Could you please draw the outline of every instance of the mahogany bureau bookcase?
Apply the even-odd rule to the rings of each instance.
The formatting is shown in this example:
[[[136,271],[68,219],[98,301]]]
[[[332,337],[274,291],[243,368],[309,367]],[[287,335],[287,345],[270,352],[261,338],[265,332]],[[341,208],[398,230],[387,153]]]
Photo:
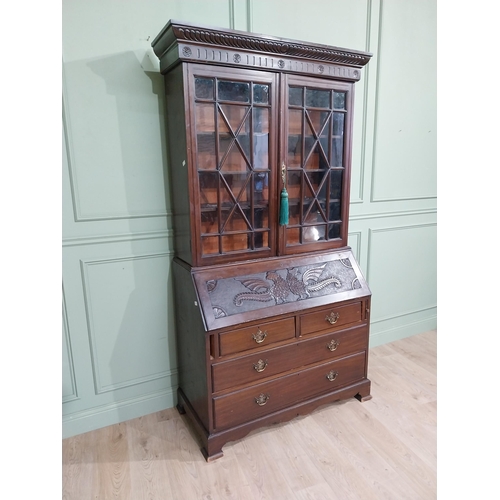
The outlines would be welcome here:
[[[176,21],[169,21],[152,43],[165,81],[167,142],[172,193],[175,255],[173,269],[179,375],[178,410],[186,413],[200,437],[206,460],[222,457],[222,446],[257,428],[306,414],[321,405],[354,396],[362,401],[371,398],[367,372],[371,292],[347,243],[348,229],[354,85],[372,54],[358,51]]]

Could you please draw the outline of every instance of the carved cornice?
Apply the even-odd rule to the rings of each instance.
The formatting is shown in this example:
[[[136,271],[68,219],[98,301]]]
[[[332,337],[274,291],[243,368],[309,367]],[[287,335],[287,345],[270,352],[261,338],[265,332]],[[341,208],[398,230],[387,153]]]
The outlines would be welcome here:
[[[155,52],[160,58],[175,41],[183,41],[210,47],[223,47],[261,53],[265,53],[317,61],[322,61],[354,67],[361,67],[367,64],[373,54],[364,52],[324,45],[307,43],[299,41],[271,37],[233,30],[195,26],[184,23],[178,23],[174,21],[170,21],[152,43]]]

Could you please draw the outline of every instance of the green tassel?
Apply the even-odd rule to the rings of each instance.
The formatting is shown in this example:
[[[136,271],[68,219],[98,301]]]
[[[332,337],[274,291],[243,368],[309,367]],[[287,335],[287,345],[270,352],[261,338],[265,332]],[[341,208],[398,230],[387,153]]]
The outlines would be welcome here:
[[[280,201],[279,224],[282,225],[287,225],[289,221],[289,213],[288,194],[286,188],[283,188],[281,192]]]

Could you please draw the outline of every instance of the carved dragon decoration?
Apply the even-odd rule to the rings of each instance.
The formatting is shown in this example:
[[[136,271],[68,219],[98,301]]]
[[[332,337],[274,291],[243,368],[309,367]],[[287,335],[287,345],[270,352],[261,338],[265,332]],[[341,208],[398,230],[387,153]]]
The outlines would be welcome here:
[[[301,300],[310,297],[310,293],[318,291],[328,286],[333,285],[338,288],[342,285],[340,281],[337,277],[330,277],[320,280],[322,274],[326,264],[309,269],[299,276],[297,269],[287,269],[287,274],[285,279],[275,271],[270,271],[266,273],[266,280],[258,278],[246,278],[248,279],[235,278],[243,284],[251,292],[243,292],[236,295],[233,300],[236,306],[242,306],[243,302],[247,300],[263,302],[274,300],[277,305],[286,302],[289,295],[297,296],[296,300]],[[271,281],[271,285],[267,280]]]

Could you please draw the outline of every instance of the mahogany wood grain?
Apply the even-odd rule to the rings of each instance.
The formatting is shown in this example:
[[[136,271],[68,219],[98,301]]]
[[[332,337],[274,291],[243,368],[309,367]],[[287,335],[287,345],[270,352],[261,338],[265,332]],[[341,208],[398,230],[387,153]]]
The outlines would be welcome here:
[[[253,326],[219,334],[220,355],[223,356],[235,353],[240,353],[249,350],[271,345],[280,341],[295,338],[295,318],[291,317],[286,319],[269,322],[264,322],[253,325]]]
[[[361,301],[345,306],[334,304],[329,308],[300,316],[300,330],[302,335],[307,335],[320,332],[336,330],[341,328],[361,321],[362,317],[362,307],[363,303]],[[332,318],[333,323],[328,320],[327,316]]]
[[[288,375],[265,383],[257,384],[249,388],[227,395],[219,397],[214,397],[215,429],[222,429],[247,422],[322,393],[330,393],[345,385],[351,384],[362,379],[365,375],[364,370],[365,353],[363,352]],[[262,394],[264,403],[260,406],[257,400]],[[329,380],[327,376],[331,371],[333,375],[333,381]]]
[[[233,387],[237,387],[251,383],[257,383],[275,375],[316,363],[334,359],[361,351],[366,348],[368,332],[367,326],[353,330],[345,331],[310,339],[292,344],[257,352],[234,360],[212,364],[212,371],[213,391],[216,392]]]

